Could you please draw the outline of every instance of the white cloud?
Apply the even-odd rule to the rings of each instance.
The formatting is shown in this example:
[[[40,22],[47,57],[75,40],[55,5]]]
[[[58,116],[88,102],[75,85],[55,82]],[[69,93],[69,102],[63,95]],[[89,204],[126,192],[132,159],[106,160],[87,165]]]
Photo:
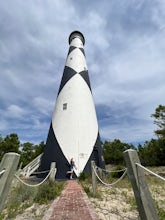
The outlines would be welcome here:
[[[144,120],[143,124],[134,124],[130,126],[130,124],[125,124],[121,123],[120,125],[109,125],[102,128],[100,130],[101,137],[105,140],[113,141],[115,139],[119,139],[124,142],[129,143],[140,143],[143,141],[148,140],[152,138],[155,138],[153,131],[154,131],[154,127],[150,120],[148,121]]]
[[[10,105],[7,109],[7,111],[5,113],[8,118],[12,118],[21,119],[24,115],[25,113],[24,109],[16,105]]]
[[[8,130],[10,125],[9,121],[4,120],[6,119],[0,118],[0,128],[1,132]],[[0,113],[2,114],[1,110]]]
[[[0,63],[0,85],[1,89],[0,98],[0,131],[4,131],[6,134],[13,131],[17,132],[22,140],[45,140],[49,127],[50,120],[62,74],[69,45],[68,44],[68,37],[71,31],[78,29],[83,32],[86,40],[85,49],[87,61],[95,103],[103,110],[103,106],[107,106],[106,110],[103,115],[99,116],[100,128],[102,137],[106,139],[120,138],[125,141],[143,141],[153,136],[153,124],[150,116],[159,104],[164,104],[165,82],[164,65],[165,35],[165,28],[164,24],[165,16],[165,5],[163,1],[158,0],[155,2],[140,0],[130,0],[126,1],[114,0],[110,2],[106,1],[77,2],[64,0],[32,1],[34,0],[24,1],[17,0],[15,1],[1,1],[0,6],[0,24],[1,28],[0,37],[0,48],[1,52]]]
[[[54,104],[52,100],[47,99],[40,97],[35,97],[33,101],[34,103],[35,108],[39,110],[38,111],[47,116],[50,117],[51,113],[52,114],[54,106]]]

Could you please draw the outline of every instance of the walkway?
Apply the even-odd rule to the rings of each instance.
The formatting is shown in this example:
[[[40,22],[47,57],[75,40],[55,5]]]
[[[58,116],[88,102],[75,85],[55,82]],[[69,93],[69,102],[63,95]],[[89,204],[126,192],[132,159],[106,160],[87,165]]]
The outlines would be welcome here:
[[[77,182],[76,180],[70,180],[72,181],[67,181],[67,183],[64,190],[59,198],[54,201],[51,207],[47,212],[43,219],[44,220],[71,220],[69,219],[76,220],[99,220],[98,216],[96,215],[95,211],[86,194],[82,188]]]

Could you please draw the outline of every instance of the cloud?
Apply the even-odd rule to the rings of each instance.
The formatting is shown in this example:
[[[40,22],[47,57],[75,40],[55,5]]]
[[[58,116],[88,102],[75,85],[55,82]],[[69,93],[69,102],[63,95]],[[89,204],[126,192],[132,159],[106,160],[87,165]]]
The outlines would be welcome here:
[[[20,107],[16,105],[10,105],[7,109],[6,114],[9,118],[13,118],[20,119],[22,118],[25,112],[24,109],[23,109]]]
[[[35,142],[47,139],[46,138],[58,90],[64,67],[68,49],[68,37],[71,31],[78,29],[84,34],[86,40],[85,47],[87,62],[94,100],[96,105],[101,136],[104,139],[120,138],[126,142],[139,142],[153,137],[153,122],[150,116],[159,104],[164,104],[165,82],[164,65],[165,35],[165,5],[163,1],[135,0],[122,1],[118,0],[106,1],[71,1],[64,0],[32,1],[34,0],[24,1],[16,0],[14,1],[1,1],[0,6],[0,49],[1,53],[0,60],[0,133],[5,135],[11,132],[16,132],[23,141],[27,140]]]

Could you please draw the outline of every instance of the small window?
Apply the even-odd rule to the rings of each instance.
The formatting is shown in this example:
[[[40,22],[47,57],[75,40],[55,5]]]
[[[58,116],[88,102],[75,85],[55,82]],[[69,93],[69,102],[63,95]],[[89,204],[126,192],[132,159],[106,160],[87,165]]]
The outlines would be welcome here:
[[[67,108],[67,103],[64,103],[63,106],[63,110],[66,110]]]

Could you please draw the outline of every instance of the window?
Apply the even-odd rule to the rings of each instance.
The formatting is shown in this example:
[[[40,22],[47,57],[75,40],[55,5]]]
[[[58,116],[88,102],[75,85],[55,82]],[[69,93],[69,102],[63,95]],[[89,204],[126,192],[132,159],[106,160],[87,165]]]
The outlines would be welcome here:
[[[67,108],[67,103],[64,103],[63,106],[63,110],[66,110]]]

